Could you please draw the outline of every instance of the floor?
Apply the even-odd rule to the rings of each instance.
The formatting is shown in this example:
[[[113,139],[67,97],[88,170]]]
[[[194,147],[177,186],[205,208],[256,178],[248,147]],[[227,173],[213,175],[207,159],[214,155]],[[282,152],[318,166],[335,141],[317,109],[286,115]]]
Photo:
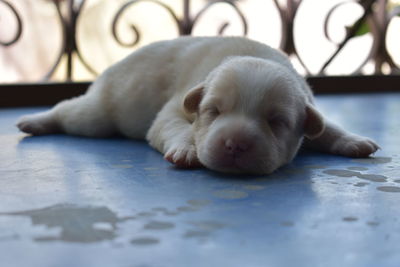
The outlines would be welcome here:
[[[372,159],[353,159],[302,151],[291,164],[268,176],[231,177],[204,170],[176,170],[144,142],[121,139],[91,139],[59,135],[39,137],[29,137],[17,131],[13,124],[20,115],[39,111],[45,108],[0,109],[0,265],[6,267],[89,266],[152,267],[171,266],[175,267],[232,266],[250,267],[265,266],[381,266],[400,266],[400,94],[367,94],[359,95],[319,96],[316,101],[320,109],[332,119],[348,129],[375,139],[382,148]]]

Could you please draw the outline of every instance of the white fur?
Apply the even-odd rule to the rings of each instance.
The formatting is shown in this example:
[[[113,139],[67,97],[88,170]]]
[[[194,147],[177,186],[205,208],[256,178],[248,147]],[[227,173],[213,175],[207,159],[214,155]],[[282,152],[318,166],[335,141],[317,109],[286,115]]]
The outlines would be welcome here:
[[[313,106],[312,94],[304,79],[299,76],[283,54],[263,44],[239,37],[184,37],[173,40],[155,43],[140,49],[107,70],[96,80],[85,95],[59,103],[51,110],[43,113],[22,117],[17,124],[22,131],[33,134],[47,134],[57,132],[78,135],[101,137],[119,133],[131,138],[147,138],[151,146],[163,153],[166,159],[179,166],[188,167],[203,165],[211,169],[226,172],[269,173],[292,160],[305,137],[309,146],[329,152],[350,156],[368,156],[379,147],[369,139],[348,133],[329,123],[325,122]]]

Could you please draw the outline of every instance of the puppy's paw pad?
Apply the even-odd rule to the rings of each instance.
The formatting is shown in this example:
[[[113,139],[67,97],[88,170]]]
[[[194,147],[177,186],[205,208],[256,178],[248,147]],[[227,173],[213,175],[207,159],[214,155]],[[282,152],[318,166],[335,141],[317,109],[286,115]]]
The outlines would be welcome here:
[[[165,153],[164,158],[173,164],[180,168],[193,168],[200,167],[202,166],[197,157],[196,149],[195,149],[194,145],[191,145],[187,146],[178,146],[171,148]]]
[[[338,153],[339,154],[350,157],[367,157],[372,154],[374,153],[380,148],[375,142],[368,138],[359,136],[348,136],[340,139],[336,142],[335,146]]]

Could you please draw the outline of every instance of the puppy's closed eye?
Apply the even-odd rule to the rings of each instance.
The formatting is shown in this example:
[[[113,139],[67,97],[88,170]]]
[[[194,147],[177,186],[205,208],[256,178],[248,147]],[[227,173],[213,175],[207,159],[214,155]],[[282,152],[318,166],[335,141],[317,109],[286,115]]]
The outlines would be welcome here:
[[[270,128],[274,133],[274,134],[278,134],[281,131],[287,129],[291,128],[290,127],[288,120],[283,115],[277,114],[274,114],[267,116],[267,123]]]
[[[204,109],[203,114],[204,114],[209,118],[213,120],[217,118],[221,113],[220,109],[216,106],[209,106]]]
[[[210,107],[208,110],[209,115],[213,117],[216,117],[220,115],[221,113],[219,109],[217,108],[219,107],[214,106],[216,107]]]

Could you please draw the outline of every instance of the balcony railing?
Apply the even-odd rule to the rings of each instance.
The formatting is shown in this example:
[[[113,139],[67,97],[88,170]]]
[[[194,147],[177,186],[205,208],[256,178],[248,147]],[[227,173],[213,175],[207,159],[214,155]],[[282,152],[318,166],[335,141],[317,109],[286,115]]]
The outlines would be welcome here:
[[[257,35],[268,34],[268,29],[279,29],[280,40],[274,45],[289,55],[300,72],[310,77],[311,83],[320,84],[322,77],[330,76],[329,69],[337,60],[343,64],[352,60],[350,48],[358,52],[357,45],[360,39],[364,38],[363,50],[366,55],[357,58],[358,62],[352,62],[353,69],[344,74],[358,81],[365,75],[377,77],[383,81],[388,81],[387,88],[397,89],[397,85],[400,61],[396,47],[399,29],[400,1],[394,0],[370,0],[318,1],[331,4],[323,15],[323,22],[318,22],[323,30],[320,37],[330,48],[328,52],[314,57],[313,62],[319,61],[312,67],[300,48],[311,46],[315,39],[308,37],[316,34],[306,29],[298,33],[298,22],[306,20],[312,24],[313,15],[307,18],[308,14],[319,13],[318,6],[310,5],[307,0],[267,0],[263,1],[227,0],[177,0],[173,2],[165,0],[129,0],[121,3],[109,23],[108,31],[101,34],[112,36],[114,43],[131,51],[144,44],[141,41],[143,33],[139,25],[129,23],[126,18],[140,3],[150,3],[145,15],[150,17],[153,23],[157,23],[158,17],[151,18],[152,9],[163,9],[177,33],[172,32],[170,38],[180,35],[194,35],[194,30],[200,23],[207,24],[207,14],[216,7],[225,6],[232,13],[226,21],[222,21],[210,35],[224,35],[234,23],[236,27],[235,35],[249,36],[249,32],[255,28],[259,29]],[[108,0],[46,0],[56,15],[61,29],[61,44],[58,54],[49,68],[36,82],[50,81],[75,82],[75,69],[78,64],[95,78],[100,71],[90,62],[82,51],[78,33],[82,18],[89,3],[95,1],[97,5],[105,4]],[[0,25],[13,25],[13,35],[6,38],[0,34],[0,49],[5,54],[9,48],[21,42],[25,33],[29,30],[31,23],[18,9],[15,0],[0,0],[0,14],[8,13],[7,20],[0,20]],[[277,20],[265,25],[262,21],[250,24],[249,19],[256,9],[259,15],[266,11],[262,2],[269,2],[269,6],[276,15]],[[60,73],[60,69],[64,73],[63,78],[54,77],[56,70]],[[340,39],[331,32],[337,32],[339,27],[342,31]],[[347,14],[345,23],[340,23],[343,12]],[[121,27],[126,27],[128,22],[129,30],[121,34]],[[158,25],[158,31],[163,31],[164,25]],[[223,17],[224,13],[220,12],[219,17]]]

